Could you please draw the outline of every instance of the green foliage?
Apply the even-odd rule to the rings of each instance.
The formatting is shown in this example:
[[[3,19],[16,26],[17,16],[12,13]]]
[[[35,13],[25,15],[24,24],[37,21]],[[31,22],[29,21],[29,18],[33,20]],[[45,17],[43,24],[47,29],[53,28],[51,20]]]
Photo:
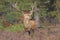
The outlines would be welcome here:
[[[6,27],[7,31],[14,32],[19,31],[23,31],[24,29],[23,24],[15,24],[17,25],[13,25],[7,28]]]
[[[0,30],[3,30],[4,28],[1,24],[0,26]]]
[[[19,15],[20,17],[20,13],[18,12],[9,12],[11,13],[7,13],[5,16],[6,20],[10,22],[12,22],[12,21],[17,19],[18,17]]]
[[[44,2],[48,1],[50,0],[41,0],[39,1]]]
[[[4,28],[2,25],[2,20],[0,18],[0,30],[3,30]]]

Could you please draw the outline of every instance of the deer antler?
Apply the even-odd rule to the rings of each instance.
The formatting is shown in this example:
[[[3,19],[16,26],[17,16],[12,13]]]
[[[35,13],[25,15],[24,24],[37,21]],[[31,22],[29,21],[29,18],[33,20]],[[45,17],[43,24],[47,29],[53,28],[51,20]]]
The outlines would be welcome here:
[[[18,11],[21,12],[23,12],[23,10],[19,9],[17,5],[17,1],[15,4],[12,4],[10,5]],[[36,6],[36,2],[34,2],[31,6],[32,10],[30,11],[31,13],[32,15],[34,11],[34,9]]]
[[[32,14],[34,10],[34,6],[32,4],[31,6],[32,10],[30,11],[31,13]]]
[[[32,10],[31,11],[31,15],[34,11],[35,6],[36,8],[36,2],[34,2],[31,6]]]
[[[10,3],[12,7],[16,9],[17,11],[21,12],[22,10],[18,8],[17,3],[17,2],[14,4]]]

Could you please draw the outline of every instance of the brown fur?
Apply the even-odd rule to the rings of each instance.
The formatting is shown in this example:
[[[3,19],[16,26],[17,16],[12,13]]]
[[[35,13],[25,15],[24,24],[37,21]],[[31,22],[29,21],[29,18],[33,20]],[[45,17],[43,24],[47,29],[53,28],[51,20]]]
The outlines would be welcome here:
[[[36,25],[34,20],[30,20],[31,29],[34,29]]]
[[[31,28],[32,29],[34,30],[35,26],[36,25],[34,20],[29,20],[31,19],[31,15],[32,15],[29,10],[28,12],[26,11],[24,11],[23,14],[24,20],[23,20],[25,31],[30,32]]]

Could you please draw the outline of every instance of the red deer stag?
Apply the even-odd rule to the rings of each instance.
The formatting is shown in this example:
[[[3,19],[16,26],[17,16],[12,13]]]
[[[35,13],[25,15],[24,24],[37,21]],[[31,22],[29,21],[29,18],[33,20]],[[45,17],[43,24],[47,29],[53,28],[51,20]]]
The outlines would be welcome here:
[[[31,5],[32,9],[33,10],[20,10],[17,5],[17,1],[15,4],[11,4],[11,6],[19,12],[21,12],[23,16],[23,22],[25,30],[28,30],[26,31],[30,32],[30,30],[35,28],[35,21],[34,20],[30,20],[31,18],[31,14],[32,16],[35,6],[36,5]]]
[[[23,15],[24,19],[23,21],[25,30],[26,31],[29,33],[30,36],[31,30],[34,31],[35,27],[35,25],[36,25],[34,20],[30,20],[31,18],[32,13],[28,10],[29,11],[24,10],[26,11],[23,11]]]

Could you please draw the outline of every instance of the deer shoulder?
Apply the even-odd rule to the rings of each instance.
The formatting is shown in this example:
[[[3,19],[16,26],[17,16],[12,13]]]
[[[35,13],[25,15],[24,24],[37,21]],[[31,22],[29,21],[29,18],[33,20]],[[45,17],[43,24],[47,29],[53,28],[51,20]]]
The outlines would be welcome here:
[[[30,20],[30,24],[32,29],[34,29],[36,25],[34,20]]]

